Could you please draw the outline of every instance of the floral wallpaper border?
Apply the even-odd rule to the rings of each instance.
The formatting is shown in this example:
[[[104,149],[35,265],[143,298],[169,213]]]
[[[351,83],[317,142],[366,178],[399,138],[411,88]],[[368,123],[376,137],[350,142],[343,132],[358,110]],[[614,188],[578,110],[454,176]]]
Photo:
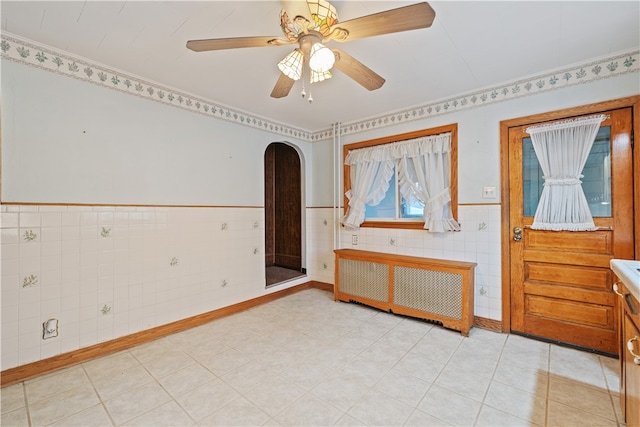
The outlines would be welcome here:
[[[640,50],[635,50],[606,57],[590,62],[538,75],[461,95],[429,104],[418,106],[389,113],[385,115],[354,122],[341,124],[340,135],[348,135],[393,125],[478,107],[522,97],[621,75],[626,73],[637,72],[640,68]],[[332,128],[321,132],[315,132],[311,138],[315,141],[333,138]]]
[[[311,142],[326,140],[333,137],[333,127],[313,132],[293,127],[157,84],[110,69],[102,65],[57,51],[50,47],[3,33],[0,37],[0,57],[95,84],[215,118],[266,131]],[[413,107],[366,119],[341,125],[341,135],[349,135],[412,121],[441,115],[567,87],[638,71],[640,67],[640,49],[619,53],[586,63],[537,75],[472,92],[432,103]]]

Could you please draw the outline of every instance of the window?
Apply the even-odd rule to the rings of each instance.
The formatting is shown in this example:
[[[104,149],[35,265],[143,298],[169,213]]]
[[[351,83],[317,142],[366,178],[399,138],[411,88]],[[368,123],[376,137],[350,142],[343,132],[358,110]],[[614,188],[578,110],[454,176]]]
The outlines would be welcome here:
[[[346,145],[344,147],[345,217],[342,224],[353,227],[369,227],[417,229],[428,228],[432,231],[458,230],[459,226],[454,219],[457,215],[457,124],[450,125]],[[366,188],[370,188],[368,196],[359,198],[357,193],[362,192],[363,178],[367,180]],[[425,178],[435,172],[439,178]],[[353,206],[358,203],[358,198],[363,208],[359,209]],[[425,215],[425,200],[429,209]]]
[[[612,217],[611,198],[611,126],[601,126],[599,129],[583,170],[582,186],[591,212],[592,217]],[[523,138],[523,198],[524,204],[523,208],[525,216],[534,217],[544,184],[543,172],[534,150],[531,137]]]
[[[424,203],[418,200],[408,200],[400,194],[398,187],[399,178],[398,177],[398,169],[399,159],[394,166],[394,173],[389,182],[389,188],[386,193],[384,198],[377,206],[366,205],[365,215],[365,219],[372,220],[381,220],[390,221],[394,220],[401,221],[405,221],[410,220],[414,222],[419,221],[424,217]],[[419,183],[414,184],[419,185]]]

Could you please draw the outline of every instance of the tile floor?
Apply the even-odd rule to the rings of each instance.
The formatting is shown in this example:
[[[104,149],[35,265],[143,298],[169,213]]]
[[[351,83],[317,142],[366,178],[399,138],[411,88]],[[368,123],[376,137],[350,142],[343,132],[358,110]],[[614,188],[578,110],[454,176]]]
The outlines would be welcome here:
[[[444,425],[513,426],[528,425],[551,426],[614,426],[622,424],[618,398],[618,360],[522,338],[474,328],[468,338],[429,323],[396,316],[354,304],[334,302],[332,294],[319,290],[308,290],[156,341],[1,389],[2,426],[85,426],[296,425],[373,425],[440,426]]]

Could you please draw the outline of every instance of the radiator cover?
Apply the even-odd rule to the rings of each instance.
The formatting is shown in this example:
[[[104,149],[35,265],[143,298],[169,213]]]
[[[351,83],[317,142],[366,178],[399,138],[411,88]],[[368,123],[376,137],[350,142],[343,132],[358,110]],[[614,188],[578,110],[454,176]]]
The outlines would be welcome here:
[[[461,331],[462,335],[467,335],[473,323],[474,263],[433,259],[355,250],[343,249],[336,251],[336,283],[334,287],[335,300],[358,302],[390,312],[441,322],[445,327]]]

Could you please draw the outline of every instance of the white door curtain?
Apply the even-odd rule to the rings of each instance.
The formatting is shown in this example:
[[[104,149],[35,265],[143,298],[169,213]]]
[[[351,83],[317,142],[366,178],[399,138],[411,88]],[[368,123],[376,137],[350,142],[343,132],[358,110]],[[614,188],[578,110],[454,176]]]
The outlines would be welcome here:
[[[350,166],[352,187],[346,194],[349,199],[349,208],[342,222],[346,227],[358,228],[364,221],[365,203],[374,206],[382,200],[389,186],[389,180],[393,174],[393,166],[398,166],[399,191],[407,201],[418,201],[425,206],[424,213],[424,228],[432,232],[457,231],[461,228],[453,217],[451,207],[450,173],[451,165],[451,133],[419,138],[376,146],[350,150],[344,163]],[[382,179],[378,181],[372,178],[371,170],[385,171],[376,175]]]
[[[540,230],[567,231],[590,231],[596,229],[584,192],[581,185],[582,172],[602,121],[606,119],[606,115],[598,115],[526,128],[526,132],[530,134],[534,149],[544,175],[544,185],[531,228]]]

